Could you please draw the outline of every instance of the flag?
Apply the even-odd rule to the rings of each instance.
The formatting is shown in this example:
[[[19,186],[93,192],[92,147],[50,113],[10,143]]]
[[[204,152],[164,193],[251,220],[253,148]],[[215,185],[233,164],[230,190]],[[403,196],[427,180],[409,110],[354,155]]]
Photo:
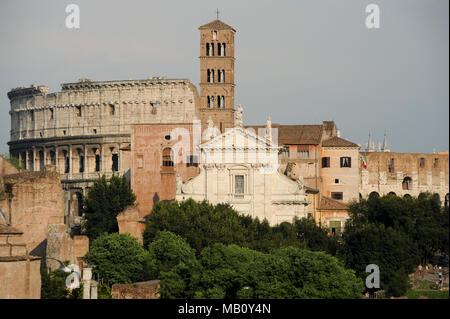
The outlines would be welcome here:
[[[364,153],[364,156],[362,160],[362,165],[364,169],[367,169],[367,162],[366,153]]]

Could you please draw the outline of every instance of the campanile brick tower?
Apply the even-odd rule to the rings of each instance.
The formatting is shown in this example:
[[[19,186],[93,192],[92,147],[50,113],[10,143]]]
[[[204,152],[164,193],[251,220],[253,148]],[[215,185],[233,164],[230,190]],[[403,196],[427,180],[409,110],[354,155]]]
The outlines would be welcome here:
[[[200,111],[202,123],[202,129],[206,128],[208,118],[211,117],[215,125],[221,132],[225,132],[225,128],[234,127],[234,64],[235,60],[234,53],[234,34],[236,31],[230,26],[217,19],[209,23],[199,27],[200,33],[200,96],[201,102]]]

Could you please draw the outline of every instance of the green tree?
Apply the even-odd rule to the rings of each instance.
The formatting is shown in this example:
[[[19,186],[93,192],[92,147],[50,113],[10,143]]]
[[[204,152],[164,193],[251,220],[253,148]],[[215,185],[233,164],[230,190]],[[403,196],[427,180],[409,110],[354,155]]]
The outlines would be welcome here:
[[[203,248],[219,243],[226,245],[234,244],[263,252],[269,252],[278,248],[290,246],[330,252],[334,254],[336,244],[334,239],[329,237],[326,230],[316,225],[313,220],[295,220],[293,224],[287,222],[271,227],[267,220],[260,221],[256,218],[241,215],[227,204],[212,205],[206,201],[199,203],[190,199],[185,201],[166,203],[160,202],[155,205],[149,217],[144,234],[144,246],[147,247],[154,240],[157,232],[166,230],[174,233],[186,239],[187,243],[199,254]]]
[[[314,219],[310,217],[310,218],[295,219],[293,225],[295,229],[296,235],[301,247],[314,251],[322,251],[330,253],[332,255],[336,255],[336,250],[338,245],[336,237],[329,236],[327,229],[317,225]]]
[[[44,261],[46,259],[42,259],[40,271],[41,275],[41,299],[81,299],[81,288],[77,288],[70,291],[66,286],[66,279],[69,274],[65,273],[58,269],[53,271],[49,271]],[[69,263],[67,260],[64,264],[67,266]]]
[[[159,279],[160,273],[169,271],[178,264],[182,262],[187,265],[192,267],[196,267],[196,263],[195,250],[191,248],[185,239],[173,233],[166,231],[162,231],[157,233],[155,240],[149,245],[149,252],[145,269],[147,278],[152,279]]]
[[[339,260],[323,252],[313,252],[292,247],[281,248],[270,253],[264,253],[234,245],[213,244],[212,246],[204,248],[199,257],[199,263],[197,267],[190,267],[181,262],[169,271],[161,273],[161,298],[212,298],[217,299],[230,298],[361,298],[364,287],[361,279],[357,278],[352,270],[344,269]]]
[[[198,203],[191,199],[181,202],[174,202],[168,203],[160,202],[155,205],[149,217],[146,228],[143,235],[144,241],[144,246],[147,247],[154,239],[159,231],[166,230],[174,233],[186,239],[190,246],[198,253],[204,248],[218,242],[227,244],[236,243],[244,246],[246,239],[246,229],[242,222],[241,216],[227,204],[212,205],[205,201]]]
[[[125,207],[129,206],[134,204],[136,198],[130,187],[129,181],[123,176],[113,175],[108,182],[104,174],[100,179],[96,180],[91,188],[89,189],[87,197],[84,201],[84,210],[86,219],[84,232],[89,238],[92,241],[104,232],[109,233],[118,232],[118,224],[116,219],[117,215],[123,211]]]
[[[93,272],[96,274],[110,285],[115,284],[131,283],[145,280],[144,275],[144,265],[148,258],[148,252],[139,244],[135,238],[128,234],[120,234],[116,233],[110,234],[104,233],[94,240],[89,251],[83,258],[87,263],[95,266]]]

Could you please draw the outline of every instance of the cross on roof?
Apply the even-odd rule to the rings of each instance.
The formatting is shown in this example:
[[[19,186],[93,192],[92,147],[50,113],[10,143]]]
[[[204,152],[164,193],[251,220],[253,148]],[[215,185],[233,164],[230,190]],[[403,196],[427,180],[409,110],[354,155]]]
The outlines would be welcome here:
[[[217,19],[219,19],[219,12],[218,7],[216,11]]]

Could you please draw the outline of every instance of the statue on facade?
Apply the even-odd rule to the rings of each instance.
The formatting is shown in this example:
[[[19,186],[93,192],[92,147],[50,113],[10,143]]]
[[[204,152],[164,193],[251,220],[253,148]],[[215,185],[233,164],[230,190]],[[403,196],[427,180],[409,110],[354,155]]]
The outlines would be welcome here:
[[[270,142],[272,140],[271,127],[271,123],[272,125],[270,118],[271,117],[269,117],[266,122],[266,141]]]
[[[210,129],[214,128],[214,124],[212,119],[211,116],[209,116],[207,122],[207,128]]]
[[[241,105],[242,104],[239,104],[236,112],[235,127],[243,127],[243,109]]]
[[[176,180],[176,194],[181,194],[182,192],[182,184],[183,184],[181,176],[178,174],[177,173]]]

